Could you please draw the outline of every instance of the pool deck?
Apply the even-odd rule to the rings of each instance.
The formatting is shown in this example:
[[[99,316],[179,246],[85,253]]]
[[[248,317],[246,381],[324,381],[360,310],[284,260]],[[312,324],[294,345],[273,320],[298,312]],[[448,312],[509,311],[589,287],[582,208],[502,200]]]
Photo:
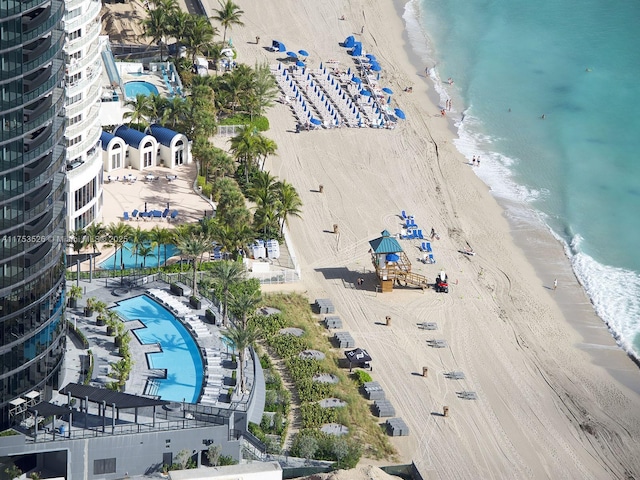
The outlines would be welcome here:
[[[157,282],[138,287],[131,288],[128,294],[116,297],[112,293],[113,288],[119,285],[119,280],[114,280],[107,289],[104,278],[93,282],[81,281],[81,285],[87,292],[79,302],[79,307],[75,309],[67,308],[67,318],[83,332],[87,339],[95,361],[91,383],[94,386],[103,387],[112,380],[108,375],[110,369],[109,364],[122,359],[117,354],[117,349],[114,344],[114,337],[106,336],[106,326],[97,327],[95,316],[88,318],[84,316],[83,310],[87,297],[94,297],[107,303],[108,308],[114,307],[117,302],[143,294],[152,287],[168,291],[168,285],[162,282]],[[132,334],[131,347],[134,364],[133,370],[125,387],[125,392],[136,395],[146,395],[147,379],[158,378],[158,370],[149,369],[145,354],[158,351],[158,346],[140,344],[136,336]],[[222,359],[222,365],[208,367],[219,369],[224,382],[231,378],[233,370],[229,368],[231,354],[223,343],[221,328],[206,322],[204,313],[207,308],[217,311],[204,297],[201,310],[192,310],[193,314],[200,318],[212,334],[211,336],[194,338],[201,351],[207,349],[219,351]],[[66,354],[60,386],[73,382],[82,383],[81,357],[88,352],[75,341],[67,341]],[[222,395],[215,399],[209,399],[208,404],[222,408],[230,408],[230,404],[225,402],[227,396]],[[250,361],[245,369],[248,390],[254,381]],[[243,395],[234,395],[233,402],[248,401],[248,393]],[[59,395],[53,399],[66,404],[66,397]],[[187,305],[186,297],[174,297]],[[222,394],[229,387],[225,385],[221,390]],[[132,326],[138,325],[136,321]]]
[[[140,171],[128,169],[119,169],[105,174],[103,217],[102,222],[106,227],[111,223],[123,222],[123,215],[125,211],[130,214],[135,209],[144,212],[146,203],[148,211],[155,210],[164,210],[169,205],[170,210],[177,210],[179,214],[175,220],[168,220],[164,218],[145,220],[129,220],[129,224],[134,228],[139,227],[144,230],[149,230],[158,225],[165,228],[173,228],[177,225],[185,223],[192,223],[202,218],[206,212],[210,216],[213,210],[212,204],[195,192],[193,188],[196,178],[197,166],[193,163],[171,169],[164,167],[153,167]],[[99,249],[102,253],[97,259],[98,264],[113,254],[114,249],[103,245]],[[130,174],[137,180],[133,182],[123,182],[122,178]],[[89,262],[84,262],[81,266],[81,270],[89,272]],[[151,174],[157,179],[150,181],[146,180],[147,174]],[[166,175],[176,175],[177,179],[169,181]],[[112,181],[108,181],[108,176],[112,176]],[[120,177],[119,182],[114,179]]]

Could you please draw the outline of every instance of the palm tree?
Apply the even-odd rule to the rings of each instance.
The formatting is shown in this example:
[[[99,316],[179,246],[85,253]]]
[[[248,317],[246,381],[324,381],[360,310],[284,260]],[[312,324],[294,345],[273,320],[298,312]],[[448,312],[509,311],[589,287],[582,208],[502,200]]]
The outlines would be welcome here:
[[[258,166],[260,170],[264,170],[264,165],[268,156],[276,153],[277,148],[277,144],[271,139],[262,135],[258,133],[256,141],[256,151],[258,155],[262,160]]]
[[[114,247],[116,250],[114,254],[114,272],[115,274],[118,249],[120,252],[120,257],[121,267],[123,264],[123,245],[128,242],[132,231],[132,227],[121,222],[117,223],[113,222],[107,227],[107,237],[110,245]],[[123,279],[123,273],[121,270],[121,283]]]
[[[211,272],[214,282],[218,284],[222,290],[223,322],[223,326],[227,324],[228,316],[228,311],[229,293],[231,286],[241,281],[245,278],[245,270],[244,265],[240,262],[222,260],[224,261],[214,262]]]
[[[217,33],[217,29],[213,27],[206,17],[196,15],[192,15],[188,23],[187,28],[186,35],[184,39],[184,43],[188,54],[190,54],[192,61],[195,65],[197,55],[203,55],[213,44],[213,39]]]
[[[245,171],[246,183],[249,184],[249,166],[253,163],[256,156],[258,155],[257,150],[256,131],[248,125],[240,128],[239,133],[230,139],[229,141],[231,145],[230,150],[234,157],[240,164],[244,166]]]
[[[89,242],[84,229],[80,228],[71,233],[70,241],[68,242],[74,252],[79,256],[81,250],[87,246]],[[77,278],[79,281],[80,275],[80,261],[77,264]]]
[[[167,123],[171,128],[175,128],[177,124],[185,118],[188,112],[188,108],[186,100],[179,96],[175,96],[165,101],[165,109],[162,124]]]
[[[265,62],[254,66],[252,78],[252,87],[251,91],[252,95],[250,108],[248,110],[251,117],[262,115],[267,108],[273,105],[279,93],[276,80],[270,70],[269,64]]]
[[[229,308],[236,318],[240,320],[243,329],[247,328],[248,314],[256,309],[262,300],[259,292],[250,291],[250,292],[244,290],[234,294],[232,294],[229,301]]]
[[[85,229],[88,242],[88,246],[91,246],[93,250],[93,255],[90,261],[90,265],[93,261],[93,270],[95,269],[97,248],[98,247],[98,243],[102,243],[106,230],[103,224],[99,222],[94,222]]]
[[[160,249],[163,245],[164,253],[164,260],[163,264],[166,264],[167,259],[166,248],[167,244],[171,243],[173,236],[172,232],[168,229],[155,225],[149,232],[149,239],[155,246],[157,250],[156,258],[158,259],[158,272],[160,269]]]
[[[284,181],[279,182],[278,194],[279,200],[279,209],[278,214],[280,221],[280,234],[283,234],[284,225],[288,223],[288,218],[292,216],[300,218],[302,211],[301,212],[302,202],[298,194],[293,185],[283,180]]]
[[[145,124],[147,120],[152,112],[152,109],[149,97],[143,94],[137,94],[134,100],[125,100],[125,106],[131,107],[133,111],[125,111],[123,115],[123,119],[130,118],[128,125],[130,127],[132,123]]]
[[[153,246],[151,245],[144,244],[139,246],[136,252],[136,255],[140,255],[143,259],[143,263],[142,267],[146,269],[146,259],[149,257],[154,257],[153,250]]]
[[[201,233],[192,232],[185,236],[180,236],[177,240],[177,246],[182,255],[191,261],[193,269],[193,295],[197,296],[197,271],[198,261],[200,261],[203,254],[211,250],[212,243],[211,240]]]
[[[231,29],[235,25],[242,26],[245,24],[240,20],[240,16],[245,12],[238,7],[232,0],[228,0],[224,3],[220,0],[218,1],[221,9],[213,11],[216,13],[212,18],[220,22],[221,26],[224,27],[223,44],[226,42],[226,37],[227,29]]]
[[[149,16],[142,21],[144,32],[141,36],[150,38],[152,42],[160,45],[160,59],[163,60],[163,48],[166,41],[165,39],[169,31],[168,24],[169,26],[167,12],[163,9],[156,9],[149,11]]]
[[[137,261],[138,257],[138,253],[141,247],[145,246],[145,242],[147,242],[148,238],[148,231],[143,230],[138,226],[131,231],[131,240],[130,238],[131,247],[129,248],[130,252],[135,255],[135,268],[138,268],[138,263]]]
[[[244,372],[245,354],[246,350],[258,340],[260,336],[260,331],[253,323],[245,328],[234,326],[229,328],[223,335],[233,346],[237,352],[239,359],[239,382],[241,391],[245,392],[245,381]]]

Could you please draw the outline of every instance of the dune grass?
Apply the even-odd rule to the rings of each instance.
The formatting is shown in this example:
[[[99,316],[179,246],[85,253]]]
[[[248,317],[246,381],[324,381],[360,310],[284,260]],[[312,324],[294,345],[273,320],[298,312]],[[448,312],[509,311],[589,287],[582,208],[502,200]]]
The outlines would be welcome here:
[[[377,418],[372,415],[370,405],[359,391],[358,375],[350,375],[339,367],[339,361],[343,356],[340,350],[332,348],[327,330],[320,325],[319,317],[313,314],[308,298],[296,293],[288,294],[264,294],[263,299],[265,305],[280,310],[277,321],[279,327],[296,327],[304,330],[305,334],[297,340],[288,336],[295,348],[287,347],[280,348],[287,366],[297,371],[289,371],[293,378],[298,376],[297,384],[307,421],[311,424],[302,427],[314,428],[324,418],[336,418],[336,422],[350,427],[349,437],[361,443],[364,456],[371,458],[393,460],[396,453]],[[347,402],[347,407],[336,409],[335,414],[323,414],[312,404],[327,396],[335,397]],[[336,374],[340,381],[336,384],[330,385],[311,382],[309,377],[316,373]],[[322,351],[327,357],[322,360],[300,360],[297,355],[306,348]],[[265,339],[268,343],[283,343],[273,327]]]

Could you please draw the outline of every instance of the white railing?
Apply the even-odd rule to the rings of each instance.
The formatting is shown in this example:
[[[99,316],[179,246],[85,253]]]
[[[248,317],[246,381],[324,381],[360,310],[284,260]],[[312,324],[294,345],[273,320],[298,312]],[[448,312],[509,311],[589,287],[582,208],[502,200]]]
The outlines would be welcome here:
[[[95,126],[88,130],[84,140],[78,144],[67,148],[67,158],[73,159],[92,148],[97,142],[100,137],[101,131],[101,127]]]
[[[86,12],[82,14],[77,16],[70,19],[65,18],[65,29],[67,32],[71,32],[94,19],[98,17],[100,12],[101,6],[101,2],[92,1],[89,5]]]

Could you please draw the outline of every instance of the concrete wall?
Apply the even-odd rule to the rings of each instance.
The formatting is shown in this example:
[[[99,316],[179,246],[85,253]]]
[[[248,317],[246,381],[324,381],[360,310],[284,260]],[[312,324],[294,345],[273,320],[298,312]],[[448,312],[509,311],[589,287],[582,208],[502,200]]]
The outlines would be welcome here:
[[[164,453],[172,453],[173,461],[181,450],[198,453],[198,465],[203,454],[211,443],[221,445],[221,455],[228,455],[239,460],[241,453],[240,442],[228,440],[228,425],[207,427],[179,430],[157,431],[127,435],[109,436],[35,443],[23,441],[18,441],[18,437],[10,437],[0,438],[0,456],[17,456],[27,454],[38,454],[38,467],[44,472],[50,472],[63,476],[66,468],[66,477],[71,480],[112,479],[123,478],[127,472],[130,475],[142,475],[162,470]],[[116,458],[115,473],[101,474],[94,474],[95,460]]]

